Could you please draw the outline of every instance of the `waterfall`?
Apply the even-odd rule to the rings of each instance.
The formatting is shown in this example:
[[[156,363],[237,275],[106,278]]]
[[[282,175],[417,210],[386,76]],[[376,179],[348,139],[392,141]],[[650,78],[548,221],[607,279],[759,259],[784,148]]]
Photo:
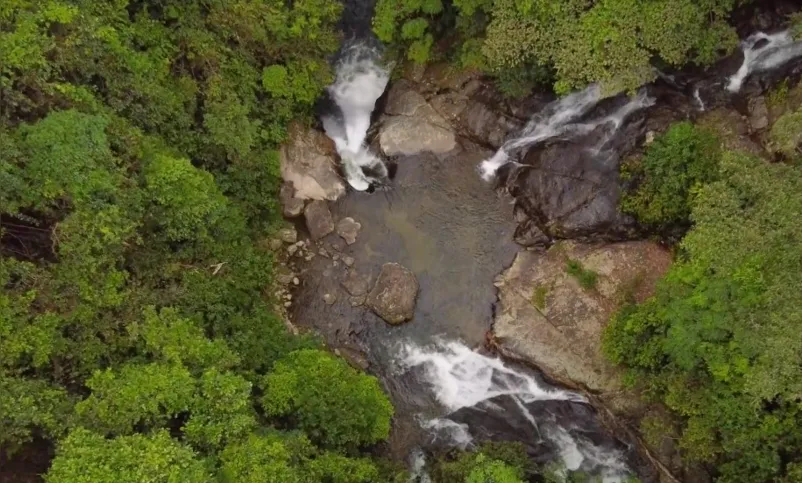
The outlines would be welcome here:
[[[535,145],[554,138],[565,140],[590,133],[600,126],[609,125],[613,128],[590,149],[595,152],[599,152],[622,124],[624,119],[632,113],[653,104],[655,99],[647,96],[643,88],[636,95],[610,115],[583,122],[577,122],[590,111],[601,100],[601,88],[594,84],[581,91],[576,92],[551,103],[535,115],[517,136],[505,142],[499,150],[489,159],[482,162],[478,169],[484,180],[491,180],[499,168],[510,162],[509,155],[514,150]]]
[[[546,388],[531,375],[507,366],[501,359],[484,356],[457,342],[438,341],[433,347],[422,347],[412,344],[405,345],[401,351],[399,365],[404,372],[418,371],[442,407],[447,411],[447,415],[420,421],[421,425],[447,440],[453,445],[464,448],[472,444],[469,425],[448,419],[458,411],[468,408],[477,408],[481,411],[503,413],[511,407],[520,412],[521,418],[533,427],[531,432],[558,449],[558,453],[567,469],[590,471],[602,477],[604,481],[621,481],[629,472],[620,450],[604,447],[583,436],[585,429],[579,424],[566,426],[566,422],[548,418],[539,419],[527,406],[539,401],[556,401],[584,403],[585,399],[581,395],[565,390]],[[501,397],[509,398],[514,402],[505,409],[495,403]],[[521,427],[521,434],[527,433]]]
[[[782,31],[774,34],[767,34],[763,32],[754,33],[741,42],[741,48],[743,52],[743,62],[737,72],[730,77],[727,86],[727,90],[734,93],[739,91],[744,81],[751,73],[769,70],[779,66],[798,56],[802,55],[802,42],[795,42],[789,31]]]
[[[328,94],[339,109],[339,115],[327,114],[321,118],[326,134],[333,140],[340,158],[347,181],[355,190],[362,191],[367,190],[371,184],[384,181],[387,177],[387,169],[382,160],[369,150],[365,143],[372,113],[376,102],[386,88],[389,78],[388,71],[376,63],[378,56],[377,51],[362,44],[356,44],[345,49],[336,67],[336,77],[334,83],[328,87]]]

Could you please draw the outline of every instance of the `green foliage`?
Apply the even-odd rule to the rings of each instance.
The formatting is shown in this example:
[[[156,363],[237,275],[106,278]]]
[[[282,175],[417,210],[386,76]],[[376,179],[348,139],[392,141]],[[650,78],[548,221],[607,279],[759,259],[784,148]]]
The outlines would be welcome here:
[[[373,21],[374,31],[383,42],[409,48],[402,31],[411,18],[425,18],[431,32],[440,32],[451,40],[456,40],[462,61],[508,79],[501,84],[509,87],[509,80],[525,78],[521,73],[509,74],[526,66],[547,66],[556,70],[555,91],[564,93],[592,82],[614,83],[617,90],[633,89],[652,78],[651,60],[656,56],[665,63],[677,67],[689,61],[707,65],[737,45],[736,31],[725,23],[737,0],[713,0],[702,2],[690,0],[664,0],[645,2],[622,0],[589,1],[585,0],[540,0],[532,2],[509,0],[461,0],[453,2],[453,8],[443,10],[439,1],[405,0],[379,0]],[[417,53],[408,56],[416,60],[429,58]],[[510,93],[520,93],[522,88],[517,86]]]
[[[287,463],[295,476],[275,481],[365,482],[379,480],[377,467],[355,449],[348,456],[319,450],[306,436],[281,434],[259,412],[253,384],[262,381],[276,361],[297,350],[318,346],[314,336],[289,334],[280,316],[272,311],[273,256],[261,244],[278,219],[279,150],[291,120],[309,116],[322,89],[333,79],[328,60],[338,47],[340,34],[334,29],[343,6],[337,0],[298,0],[290,3],[254,1],[12,0],[0,4],[0,291],[0,444],[7,453],[37,451],[40,438],[59,449],[45,480],[55,482],[212,482],[224,463],[221,455],[269,432],[288,444]],[[326,402],[325,418],[336,420],[341,410],[351,438],[364,429],[371,443],[386,437],[392,408],[375,381],[334,363],[327,363],[363,392],[340,407]],[[384,414],[370,425],[367,414]],[[258,474],[259,467],[239,469]]]
[[[31,441],[35,434],[43,435],[54,440],[64,435],[71,424],[71,415],[73,402],[65,390],[42,381],[0,374],[0,420],[3,430],[0,434],[0,442],[6,455],[12,454],[24,444]]]
[[[192,375],[182,366],[155,364],[144,365],[129,364],[123,367],[118,373],[109,369],[97,372],[85,382],[92,392],[91,396],[75,405],[76,412],[84,425],[102,433],[121,434],[132,434],[138,426],[152,427],[163,426],[171,418],[188,409],[195,389]]]
[[[227,446],[221,454],[222,464],[220,480],[225,483],[270,483],[303,482],[361,483],[375,481],[378,474],[377,468],[370,460],[359,458],[350,458],[316,449],[307,438],[301,435],[269,433],[261,436],[253,435],[243,442]]]
[[[387,45],[397,41],[407,49],[407,58],[419,64],[426,63],[430,58],[434,37],[431,33],[425,33],[432,30],[431,17],[443,11],[443,3],[439,0],[379,0],[376,5],[373,20],[373,30],[379,39]]]
[[[166,431],[159,431],[149,435],[135,435],[109,439],[83,429],[77,429],[59,444],[56,457],[45,478],[47,483],[126,483],[157,482],[208,483],[213,481],[204,464],[191,449],[172,439]]]
[[[188,159],[178,159],[158,154],[145,167],[144,175],[147,195],[153,201],[154,205],[151,215],[154,221],[164,228],[169,240],[178,241],[203,237],[214,224],[222,217],[226,207],[226,200],[215,184],[213,176],[209,173],[193,167]]]
[[[539,310],[542,311],[546,308],[546,301],[549,289],[544,285],[538,284],[534,289],[530,300],[533,306]]]
[[[500,442],[484,442],[473,452],[458,452],[455,458],[451,459],[442,458],[437,461],[433,469],[433,480],[444,483],[518,483],[524,481],[525,470],[529,462],[524,446],[520,443]]]
[[[611,359],[630,368],[635,381],[669,408],[679,421],[679,443],[688,458],[716,465],[721,482],[744,482],[781,481],[798,463],[797,459],[802,443],[797,429],[802,421],[797,398],[802,385],[798,369],[802,345],[794,330],[800,323],[800,292],[796,289],[802,281],[799,212],[802,208],[802,173],[796,167],[778,164],[770,165],[741,153],[725,153],[721,161],[719,180],[700,187],[692,202],[692,220],[696,223],[681,244],[683,258],[675,264],[658,287],[656,295],[643,304],[625,309],[612,320],[605,335],[604,350]]]
[[[595,288],[598,281],[598,274],[594,271],[584,268],[580,262],[576,260],[568,259],[566,263],[566,272],[577,280],[581,287],[587,290],[591,290]]]
[[[795,157],[800,155],[799,146],[802,141],[802,111],[783,114],[773,125],[769,134],[770,143],[769,145],[772,151],[781,153],[788,157]]]
[[[636,169],[634,175],[640,178],[640,183],[636,190],[622,196],[621,209],[636,216],[640,222],[658,227],[664,227],[674,224],[688,222],[694,195],[702,185],[717,179],[720,154],[719,142],[714,135],[687,122],[681,122],[671,126],[668,131],[660,136],[647,148],[644,158]]]
[[[317,350],[301,350],[292,353],[277,362],[272,372],[265,377],[263,404],[266,413],[271,416],[288,416],[314,440],[333,448],[372,444],[388,437],[393,409],[387,397],[383,394],[376,378],[358,373],[343,360],[335,358],[326,352]]]

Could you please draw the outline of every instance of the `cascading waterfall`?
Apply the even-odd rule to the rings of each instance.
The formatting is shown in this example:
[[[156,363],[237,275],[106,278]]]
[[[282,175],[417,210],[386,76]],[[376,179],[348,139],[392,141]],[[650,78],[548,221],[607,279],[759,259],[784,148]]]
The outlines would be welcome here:
[[[740,90],[744,81],[751,73],[770,70],[781,65],[802,54],[802,42],[795,41],[788,30],[772,34],[767,34],[763,32],[754,33],[741,42],[741,46],[743,53],[743,62],[738,71],[728,78],[727,90],[734,93]]]
[[[348,182],[355,190],[364,191],[370,188],[371,184],[384,182],[388,175],[386,165],[365,144],[371,118],[376,102],[385,90],[389,79],[388,71],[380,66],[376,61],[378,57],[377,51],[362,44],[355,44],[344,51],[337,65],[335,82],[328,89],[329,95],[339,109],[339,115],[327,114],[321,118],[326,133],[334,142],[342,163],[344,173]]]
[[[599,153],[627,117],[634,112],[653,104],[654,100],[642,88],[636,95],[610,115],[583,122],[576,122],[589,112],[601,99],[601,87],[594,84],[581,91],[576,92],[549,104],[529,121],[520,134],[504,143],[494,156],[480,164],[479,171],[483,179],[489,181],[494,178],[499,168],[511,162],[509,157],[511,152],[521,148],[534,146],[547,140],[558,138],[564,140],[587,134],[600,126],[611,125],[612,129],[591,148]]]
[[[581,395],[568,391],[543,387],[534,377],[509,367],[500,359],[484,356],[457,342],[440,341],[433,346],[425,348],[410,344],[405,345],[401,351],[399,365],[404,372],[418,370],[440,404],[447,411],[447,415],[420,421],[423,427],[435,433],[436,437],[447,438],[450,445],[465,448],[472,443],[469,426],[449,419],[457,411],[467,408],[479,408],[483,411],[500,412],[506,411],[493,402],[500,397],[507,397],[511,399],[525,421],[532,425],[535,434],[548,441],[559,449],[559,454],[567,469],[590,471],[602,477],[603,481],[620,481],[629,473],[620,450],[602,447],[581,435],[572,433],[571,428],[555,421],[535,418],[526,406],[538,401],[586,402]]]

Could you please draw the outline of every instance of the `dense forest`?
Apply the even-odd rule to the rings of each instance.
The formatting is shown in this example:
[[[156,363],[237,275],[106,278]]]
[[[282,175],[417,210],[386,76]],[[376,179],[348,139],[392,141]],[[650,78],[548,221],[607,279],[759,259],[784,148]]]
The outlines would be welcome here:
[[[329,62],[344,38],[337,26],[343,7],[337,0],[2,0],[0,12],[0,462],[34,482],[39,470],[46,482],[402,482],[409,477],[403,469],[381,457],[380,444],[388,438],[394,410],[380,383],[327,351],[314,335],[289,333],[271,300],[274,258],[266,242],[282,222],[278,205],[280,147],[291,122],[312,123],[312,107],[333,76]],[[769,164],[744,153],[724,151],[714,134],[682,122],[651,144],[640,163],[625,174],[637,181],[620,206],[656,233],[679,225],[689,230],[677,247],[677,261],[650,301],[625,308],[611,323],[604,343],[610,359],[630,368],[630,383],[672,411],[669,423],[687,457],[707,464],[722,482],[802,481],[802,340],[799,336],[802,277],[802,173],[799,167],[800,113],[791,113],[774,126],[779,163]],[[494,0],[378,0],[372,27],[391,55],[420,63],[436,60],[485,72],[507,96],[524,96],[536,87],[565,93],[595,81],[617,90],[634,88],[652,77],[651,65],[709,64],[737,45],[737,35],[727,21],[738,0]],[[490,444],[435,464],[432,474],[438,482],[516,483],[532,474],[521,447]]]

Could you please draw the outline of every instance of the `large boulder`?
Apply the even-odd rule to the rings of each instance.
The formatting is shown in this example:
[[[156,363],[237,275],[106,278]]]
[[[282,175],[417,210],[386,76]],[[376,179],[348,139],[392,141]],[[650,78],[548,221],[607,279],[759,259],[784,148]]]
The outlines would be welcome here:
[[[333,143],[324,133],[295,124],[290,127],[289,137],[280,152],[280,168],[282,177],[286,183],[291,183],[294,189],[293,198],[304,200],[335,200],[345,193],[345,185],[337,170],[335,149]]]
[[[385,117],[379,132],[379,144],[383,153],[388,156],[417,154],[423,152],[431,152],[440,154],[450,152],[457,146],[456,137],[448,122],[432,108],[423,96],[417,92],[405,81],[399,81],[390,90],[384,111]]]
[[[326,202],[316,200],[308,204],[305,208],[304,215],[307,227],[313,240],[318,240],[333,232],[335,227],[330,211]]]
[[[375,285],[368,295],[366,303],[376,314],[390,324],[399,324],[412,319],[414,312],[419,284],[413,273],[408,269],[397,263],[387,263],[383,266]]]
[[[620,373],[601,354],[602,333],[614,311],[626,300],[643,300],[650,294],[657,280],[665,273],[671,262],[671,254],[655,243],[643,241],[618,243],[603,245],[583,244],[565,241],[557,243],[548,252],[520,251],[510,268],[496,278],[499,299],[493,329],[496,341],[505,354],[532,362],[555,380],[613,397],[621,390]],[[592,275],[582,278],[568,272],[568,264],[571,260],[587,274],[596,273],[595,283]]]

